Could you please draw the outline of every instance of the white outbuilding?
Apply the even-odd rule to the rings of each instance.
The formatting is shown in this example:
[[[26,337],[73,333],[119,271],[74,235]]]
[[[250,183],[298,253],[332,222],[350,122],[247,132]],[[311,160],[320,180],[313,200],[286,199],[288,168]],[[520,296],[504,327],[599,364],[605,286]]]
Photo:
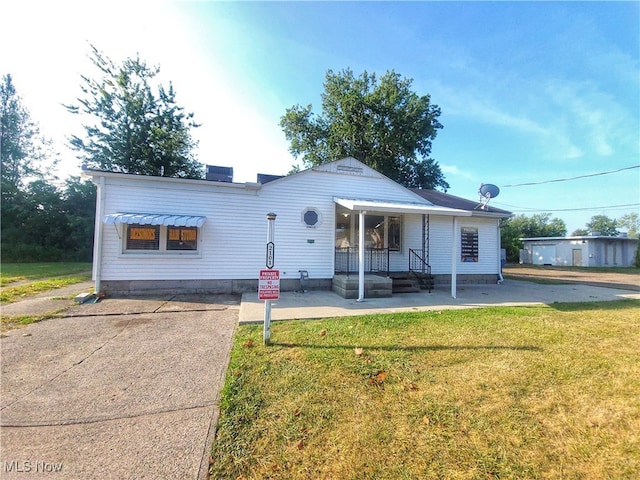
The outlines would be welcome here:
[[[424,288],[450,287],[454,297],[459,283],[494,283],[501,280],[499,218],[510,216],[508,212],[436,191],[408,189],[353,158],[346,158],[283,177],[259,174],[257,183],[233,183],[231,168],[208,167],[208,181],[136,175],[85,169],[82,173],[97,186],[97,196],[93,275],[97,290],[114,296],[154,293],[238,293],[257,290],[259,272],[266,265],[267,213],[275,213],[274,244],[270,251],[272,266],[280,271],[281,290],[332,289],[346,297],[362,300],[366,297],[391,295],[394,290],[411,289],[411,282]]]
[[[604,267],[630,267],[635,264],[636,252],[638,248],[638,239],[628,238],[624,235],[618,236],[609,236],[592,235],[588,236],[548,237],[522,238],[523,246],[520,257],[520,263],[539,265],[564,266]]]

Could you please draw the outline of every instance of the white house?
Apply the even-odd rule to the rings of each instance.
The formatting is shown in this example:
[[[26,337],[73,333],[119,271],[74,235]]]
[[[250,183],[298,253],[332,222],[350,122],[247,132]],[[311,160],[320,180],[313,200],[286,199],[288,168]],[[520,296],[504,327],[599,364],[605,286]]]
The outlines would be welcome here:
[[[495,282],[501,279],[499,219],[511,214],[491,207],[482,209],[478,203],[438,192],[407,189],[353,158],[347,158],[283,177],[260,175],[257,183],[232,183],[230,175],[216,176],[215,167],[210,167],[212,180],[194,180],[124,174],[84,169],[83,175],[90,178],[98,188],[93,274],[97,289],[114,296],[159,292],[237,293],[257,290],[259,270],[266,267],[267,213],[275,213],[274,232],[274,267],[280,271],[281,290],[300,290],[302,278],[305,288],[333,288],[345,296],[354,295],[353,287],[358,297],[390,294],[393,273],[413,271],[416,278],[434,278],[436,285],[450,285],[454,297],[457,283]],[[381,293],[376,285],[381,282],[389,290]]]
[[[521,263],[540,265],[567,266],[603,267],[630,267],[635,264],[636,252],[638,248],[638,239],[628,238],[624,236],[613,237],[609,236],[593,235],[589,236],[549,237],[523,238],[523,249],[521,253]]]

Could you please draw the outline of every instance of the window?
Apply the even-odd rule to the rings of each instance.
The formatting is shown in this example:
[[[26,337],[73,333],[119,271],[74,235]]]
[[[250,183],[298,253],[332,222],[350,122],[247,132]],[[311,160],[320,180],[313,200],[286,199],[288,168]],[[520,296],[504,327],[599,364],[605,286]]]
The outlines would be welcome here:
[[[373,249],[388,248],[392,251],[400,251],[402,246],[402,225],[401,216],[376,215],[370,214],[365,216],[365,248]],[[358,225],[359,227],[359,214],[340,210],[336,213],[336,247],[341,248],[355,246],[359,245]]]
[[[478,227],[461,227],[461,262],[478,262]]]
[[[307,228],[314,228],[319,226],[321,218],[319,211],[313,208],[308,208],[303,211],[302,219]]]
[[[151,225],[129,224],[125,224],[125,230],[124,253],[157,253],[161,254],[176,253],[176,254],[197,253],[198,249],[199,229],[196,227],[182,227]]]
[[[126,240],[126,250],[159,250],[160,226],[154,226],[133,224],[128,226]]]
[[[167,239],[167,250],[197,250],[197,227],[167,227],[168,234]]]

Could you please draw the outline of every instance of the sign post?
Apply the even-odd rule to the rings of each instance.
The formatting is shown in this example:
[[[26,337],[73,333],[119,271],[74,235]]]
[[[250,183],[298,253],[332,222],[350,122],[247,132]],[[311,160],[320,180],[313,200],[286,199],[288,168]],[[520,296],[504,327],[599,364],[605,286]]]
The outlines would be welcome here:
[[[267,226],[266,269],[260,271],[259,286],[259,299],[265,301],[264,325],[263,332],[264,344],[269,346],[270,340],[271,306],[271,300],[277,300],[279,297],[279,271],[273,269],[275,257],[274,232],[274,223],[277,215],[269,212],[266,216],[268,221]]]

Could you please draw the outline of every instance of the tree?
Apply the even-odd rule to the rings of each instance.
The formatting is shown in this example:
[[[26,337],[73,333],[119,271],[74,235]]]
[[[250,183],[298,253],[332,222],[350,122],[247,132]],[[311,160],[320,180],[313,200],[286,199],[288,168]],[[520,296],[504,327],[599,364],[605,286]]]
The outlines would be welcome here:
[[[585,236],[589,235],[589,231],[585,228],[578,228],[572,232],[572,236]]]
[[[519,259],[519,252],[523,247],[520,238],[551,237],[560,237],[566,235],[566,225],[564,221],[556,217],[552,218],[550,213],[544,213],[542,214],[536,214],[530,217],[522,214],[506,219],[502,219],[500,225],[502,247],[506,249],[507,257],[507,261],[516,263]]]
[[[155,94],[152,84],[153,79],[160,71],[159,67],[150,67],[138,57],[128,58],[118,66],[92,46],[92,62],[102,76],[97,80],[82,75],[82,98],[78,98],[78,104],[65,106],[70,113],[87,115],[87,122],[84,126],[85,138],[73,135],[70,139],[70,146],[80,153],[80,158],[87,167],[126,173],[185,178],[202,178],[203,170],[192,153],[198,143],[192,138],[190,129],[199,127],[193,120],[193,113],[185,113],[176,103],[175,92],[171,84],[167,89],[159,85]]]
[[[45,160],[51,160],[52,166],[57,162],[55,156],[50,149],[50,142],[41,136],[38,125],[31,120],[30,113],[22,104],[22,100],[16,91],[10,74],[5,74],[0,85],[0,149],[1,171],[1,184],[3,207],[6,206],[6,202],[16,195],[19,189],[23,188],[27,179],[42,179],[49,175],[44,164]]]
[[[617,224],[615,219],[612,219],[605,215],[596,215],[591,217],[591,220],[585,225],[591,234],[597,233],[603,236],[618,236]]]
[[[96,192],[95,185],[87,180],[82,181],[79,177],[71,176],[65,182],[65,187],[62,196],[62,207],[69,229],[69,236],[68,240],[72,251],[76,260],[81,261],[91,261],[92,259],[95,218]]]
[[[290,151],[297,159],[300,155],[305,166],[310,167],[348,156],[354,157],[394,180],[408,187],[441,188],[446,191],[449,187],[437,162],[429,157],[433,140],[442,126],[438,120],[441,112],[439,106],[431,104],[429,95],[420,96],[411,90],[412,80],[403,78],[394,71],[388,71],[378,81],[375,74],[364,73],[357,79],[349,68],[338,73],[329,70],[326,75],[322,97],[322,114],[313,115],[311,105],[304,107],[296,105],[288,109],[281,119],[280,124],[290,145]]]
[[[627,230],[627,236],[630,238],[639,238],[640,228],[640,217],[637,212],[633,212],[624,215],[616,220],[617,226]]]

